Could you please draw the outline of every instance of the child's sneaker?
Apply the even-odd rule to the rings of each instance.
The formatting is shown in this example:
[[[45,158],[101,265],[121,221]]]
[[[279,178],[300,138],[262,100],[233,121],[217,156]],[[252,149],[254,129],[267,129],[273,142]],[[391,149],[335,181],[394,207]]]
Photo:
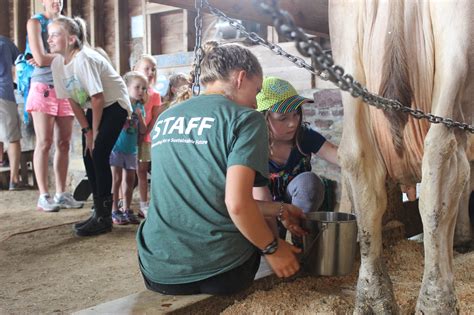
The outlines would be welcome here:
[[[139,209],[138,213],[138,217],[145,218],[147,217],[148,209],[148,207],[144,207],[144,208]]]
[[[129,223],[134,224],[139,224],[140,222],[140,221],[131,209],[128,209],[124,211],[124,215],[126,219],[127,219]]]
[[[138,216],[142,218],[146,218],[148,212],[149,206],[148,202],[144,202],[140,201],[140,208],[138,212]]]
[[[39,198],[37,204],[37,210],[47,212],[57,212],[60,210],[60,206],[54,202],[53,198],[51,198],[49,194],[41,194]]]
[[[114,210],[113,212],[112,210],[112,220],[113,224],[120,225],[125,225],[129,223],[129,222],[122,211],[118,210]]]
[[[71,193],[67,192],[65,192],[61,194],[56,194],[54,198],[55,203],[56,203],[63,209],[78,209],[83,207],[84,203],[79,201],[75,200]]]

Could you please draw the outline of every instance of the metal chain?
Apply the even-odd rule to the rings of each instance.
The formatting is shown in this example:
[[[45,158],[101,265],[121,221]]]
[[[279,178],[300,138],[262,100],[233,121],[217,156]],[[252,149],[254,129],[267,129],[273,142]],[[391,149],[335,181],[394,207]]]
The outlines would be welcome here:
[[[363,86],[353,78],[351,74],[346,74],[342,67],[334,64],[331,54],[323,51],[319,44],[308,37],[301,28],[296,26],[292,18],[289,13],[280,9],[276,0],[271,0],[271,5],[263,2],[260,5],[264,11],[273,17],[274,25],[278,32],[296,42],[296,46],[298,50],[303,56],[312,58],[315,67],[308,64],[302,58],[292,55],[285,51],[278,45],[270,43],[254,32],[248,32],[239,20],[233,19],[218,9],[211,6],[207,0],[202,0],[212,14],[228,22],[230,26],[238,30],[242,34],[253,42],[268,48],[277,55],[283,56],[298,67],[303,68],[316,75],[326,81],[331,81],[343,91],[348,91],[354,98],[361,97],[365,103],[384,110],[400,111],[409,114],[417,119],[426,119],[431,123],[436,124],[441,123],[449,128],[454,127],[474,133],[474,127],[466,123],[456,122],[451,119],[438,116],[405,106],[396,100],[388,99],[369,92],[366,87]]]
[[[202,38],[203,20],[203,16],[202,12],[204,0],[195,0],[195,6],[197,13],[194,23],[195,23],[196,35],[194,51],[194,75],[192,87],[193,95],[198,96],[200,93],[200,88],[201,90],[200,84],[201,64],[204,54],[202,46]]]

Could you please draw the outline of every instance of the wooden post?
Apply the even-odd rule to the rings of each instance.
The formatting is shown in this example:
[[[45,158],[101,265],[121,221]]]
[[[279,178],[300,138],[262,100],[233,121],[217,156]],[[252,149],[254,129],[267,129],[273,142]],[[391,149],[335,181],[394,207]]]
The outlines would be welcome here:
[[[183,50],[186,51],[193,51],[194,49],[196,37],[195,26],[195,21],[196,15],[195,11],[183,10]]]
[[[142,10],[141,10],[143,18],[143,38],[142,36],[143,44],[143,52],[147,54],[151,53],[150,52],[148,42],[149,32],[147,20],[147,2],[146,0],[142,0],[141,2]]]
[[[104,21],[103,16],[104,8],[104,4],[102,0],[90,0],[89,11],[90,9],[89,15],[90,17],[89,26],[90,42],[93,47],[100,47],[104,48],[105,42],[105,37],[104,33],[105,33],[103,25]]]
[[[130,39],[129,32],[130,18],[128,12],[128,1],[124,0],[114,0],[115,14],[115,20],[114,24],[115,32],[115,60],[117,72],[120,74],[123,74],[130,69],[129,68],[128,59],[130,55],[130,50],[129,43]]]
[[[26,39],[27,29],[26,25],[29,18],[31,14],[31,2],[28,0],[18,0],[13,2],[13,21],[14,19],[13,28],[14,29],[13,36],[13,40],[15,44],[16,44],[20,51],[24,51],[26,44]]]
[[[10,30],[9,19],[6,18],[0,19],[0,35],[10,38]],[[2,4],[4,12],[9,12],[7,13],[9,16],[10,12],[10,8],[9,3],[8,1],[4,1],[6,2]]]
[[[161,31],[160,18],[160,14],[159,13],[155,14],[146,14],[146,20],[148,32],[147,39],[147,46],[149,50],[148,52],[152,55],[158,55],[162,53],[161,37],[162,37]]]

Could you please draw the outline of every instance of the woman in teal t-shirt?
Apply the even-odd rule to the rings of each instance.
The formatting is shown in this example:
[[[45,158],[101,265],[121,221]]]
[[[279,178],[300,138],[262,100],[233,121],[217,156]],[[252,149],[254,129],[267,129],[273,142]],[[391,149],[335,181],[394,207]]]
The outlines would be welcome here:
[[[151,201],[147,218],[141,225],[137,234],[138,251],[141,269],[148,289],[165,294],[231,294],[251,286],[260,261],[260,255],[264,255],[275,273],[281,277],[289,277],[298,271],[299,264],[295,256],[300,250],[274,235],[265,221],[265,217],[276,217],[280,215],[285,225],[295,233],[301,235],[302,231],[296,223],[302,216],[302,211],[294,207],[281,207],[280,203],[266,202],[259,203],[252,198],[252,187],[266,185],[268,173],[268,153],[265,122],[263,116],[255,111],[256,97],[262,85],[262,69],[256,57],[247,49],[237,45],[219,45],[210,42],[204,49],[205,54],[201,66],[201,82],[206,88],[205,94],[176,105],[161,114],[151,134],[152,158]]]

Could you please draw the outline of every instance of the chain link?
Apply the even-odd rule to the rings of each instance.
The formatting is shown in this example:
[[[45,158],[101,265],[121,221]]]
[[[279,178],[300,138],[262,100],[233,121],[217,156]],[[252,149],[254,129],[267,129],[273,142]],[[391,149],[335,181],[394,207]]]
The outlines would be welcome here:
[[[201,64],[204,54],[202,46],[202,38],[203,20],[203,16],[202,12],[204,0],[195,0],[195,6],[197,13],[194,23],[195,24],[196,34],[194,53],[194,74],[192,87],[193,95],[198,96],[200,93],[200,88],[201,90],[200,84]]]
[[[201,0],[210,11],[214,15],[226,21],[234,28],[254,43],[263,46],[267,48],[277,55],[284,57],[298,67],[303,68],[315,75],[326,81],[331,81],[342,90],[350,93],[355,98],[361,97],[364,102],[368,104],[384,110],[399,111],[409,114],[417,119],[426,119],[433,124],[443,124],[449,128],[458,128],[474,134],[474,127],[466,123],[456,122],[449,118],[444,118],[430,113],[426,114],[422,111],[417,109],[413,109],[402,104],[399,101],[385,98],[369,92],[367,89],[354,79],[352,75],[346,73],[342,67],[334,64],[331,54],[324,51],[318,43],[309,38],[301,28],[296,26],[292,18],[287,11],[279,9],[277,0],[269,0],[270,4],[264,1],[260,3],[261,8],[268,14],[272,16],[275,27],[279,33],[296,42],[296,48],[303,56],[312,58],[314,67],[306,63],[304,59],[287,53],[283,48],[276,44],[270,43],[254,32],[248,32],[240,21],[229,17],[224,13],[218,9],[211,6],[207,0]]]

